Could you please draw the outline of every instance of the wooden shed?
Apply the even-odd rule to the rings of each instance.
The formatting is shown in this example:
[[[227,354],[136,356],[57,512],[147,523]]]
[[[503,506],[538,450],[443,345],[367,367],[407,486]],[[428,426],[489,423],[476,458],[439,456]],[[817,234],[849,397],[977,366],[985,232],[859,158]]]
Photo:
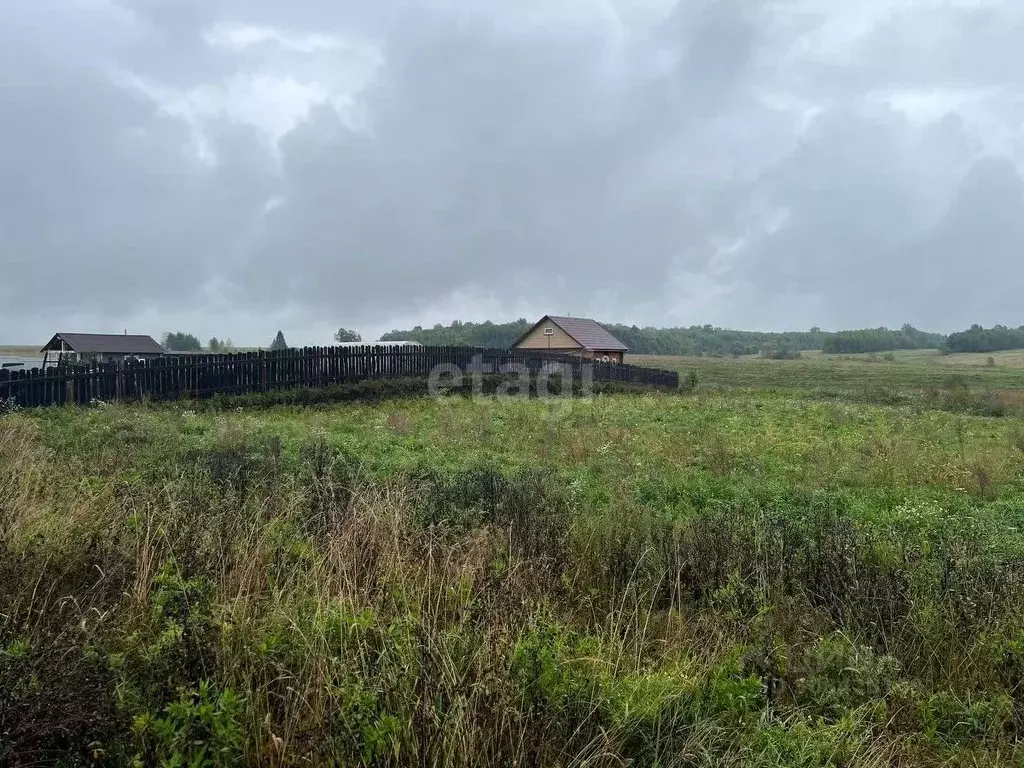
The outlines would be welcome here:
[[[45,355],[44,362],[51,357],[55,357],[58,361],[92,361],[101,362],[122,361],[128,359],[147,359],[163,356],[167,351],[150,336],[146,335],[58,333],[39,351]]]

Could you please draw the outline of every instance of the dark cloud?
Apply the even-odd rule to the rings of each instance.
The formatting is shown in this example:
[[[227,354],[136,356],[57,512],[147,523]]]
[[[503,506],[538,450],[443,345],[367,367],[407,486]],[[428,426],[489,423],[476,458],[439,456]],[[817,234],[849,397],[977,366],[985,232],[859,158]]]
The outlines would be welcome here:
[[[1011,2],[967,5],[873,1],[854,10],[788,0],[768,4],[729,0],[678,3],[559,0],[524,2],[297,0],[95,0],[62,10],[56,0],[17,0],[0,11],[0,344],[79,317],[98,325],[134,317],[193,317],[196,332],[248,333],[240,318],[295,311],[295,340],[341,321],[382,330],[396,318],[448,319],[443,313],[576,311],[642,323],[711,322],[752,327],[902,323],[949,329],[972,322],[1020,322],[1014,289],[1024,278],[1022,196],[1018,167],[1024,104],[1017,46],[1022,16]]]
[[[212,139],[222,162],[210,169],[189,153],[191,138],[187,125],[161,114],[148,99],[115,86],[99,72],[86,68],[68,71],[49,61],[23,54],[14,67],[6,61],[4,86],[0,91],[0,178],[4,179],[0,224],[5,280],[0,285],[0,314],[12,318],[24,313],[57,314],[72,311],[128,313],[162,302],[195,307],[201,283],[217,273],[219,260],[247,227],[266,181],[267,162],[252,130],[235,125]]]
[[[385,68],[363,98],[371,117],[369,136],[347,130],[331,109],[321,109],[283,141],[285,203],[268,217],[269,238],[241,277],[241,294],[272,291],[287,270],[306,267],[298,278],[303,295],[326,306],[336,306],[341,285],[352,306],[380,307],[382,289],[394,303],[443,294],[463,283],[494,291],[525,274],[537,301],[557,299],[562,280],[578,295],[611,289],[624,303],[661,290],[667,267],[707,226],[703,201],[692,196],[694,180],[713,195],[714,171],[678,162],[696,147],[726,155],[705,132],[750,60],[754,40],[746,17],[709,9],[686,22],[676,13],[649,34],[662,47],[624,53],[609,66],[607,40],[594,33],[514,35],[481,23],[456,26],[411,23],[385,48]],[[669,57],[673,65],[664,72],[644,69],[656,53]],[[715,31],[719,45],[710,47],[704,38]]]

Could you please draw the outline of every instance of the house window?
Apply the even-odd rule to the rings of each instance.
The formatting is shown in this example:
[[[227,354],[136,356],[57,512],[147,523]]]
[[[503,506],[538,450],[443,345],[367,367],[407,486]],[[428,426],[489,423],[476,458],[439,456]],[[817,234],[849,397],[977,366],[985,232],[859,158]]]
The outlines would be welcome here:
[[[553,327],[545,327],[544,331],[543,332],[545,336],[552,336],[554,335],[554,331]]]

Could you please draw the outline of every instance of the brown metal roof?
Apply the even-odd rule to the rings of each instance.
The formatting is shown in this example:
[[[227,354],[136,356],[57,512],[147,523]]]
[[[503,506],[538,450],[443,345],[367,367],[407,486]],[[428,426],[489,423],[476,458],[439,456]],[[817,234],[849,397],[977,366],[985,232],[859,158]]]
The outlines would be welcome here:
[[[98,334],[58,333],[39,351],[60,351],[62,340],[69,349],[80,354],[165,354],[166,350],[151,337],[146,335]]]
[[[592,319],[571,317],[563,317],[547,315],[514,343],[515,347],[539,326],[547,320],[558,326],[577,342],[584,349],[594,351],[628,351],[628,347]]]

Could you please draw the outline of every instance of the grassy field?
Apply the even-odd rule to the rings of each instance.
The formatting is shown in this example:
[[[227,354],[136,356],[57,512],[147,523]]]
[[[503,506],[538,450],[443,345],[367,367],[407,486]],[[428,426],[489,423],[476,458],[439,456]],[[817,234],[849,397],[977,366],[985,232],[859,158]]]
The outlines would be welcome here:
[[[629,355],[627,362],[689,373],[695,371],[702,386],[750,389],[772,389],[803,392],[815,397],[833,396],[877,399],[886,393],[893,395],[918,395],[925,391],[964,388],[1006,397],[1010,402],[1019,403],[1019,392],[1024,389],[1024,352],[1007,352],[988,355],[940,355],[935,351],[897,352],[892,354],[892,360],[872,355],[831,356],[812,351],[795,360],[776,360],[757,357],[725,358],[696,358]],[[993,357],[994,366],[987,366],[988,357]]]
[[[836,360],[854,362],[888,362],[902,364],[920,364],[939,365],[949,367],[981,367],[986,368],[997,367],[1024,368],[1024,350],[1010,350],[985,353],[968,353],[942,354],[936,348],[922,350],[897,350],[891,353],[842,355],[834,354],[825,354],[818,350],[805,351],[801,353],[802,358],[813,360]],[[885,355],[891,355],[891,359]]]
[[[415,399],[372,405],[209,410],[194,404],[51,410],[0,416],[0,764],[556,766],[1013,766],[1024,757],[1024,424],[1011,407],[995,417],[973,407],[992,394],[1022,392],[1024,372],[1006,365],[977,369],[900,356],[895,362],[658,359],[658,365],[698,371],[699,385],[691,392],[601,396],[554,406],[535,400]]]

